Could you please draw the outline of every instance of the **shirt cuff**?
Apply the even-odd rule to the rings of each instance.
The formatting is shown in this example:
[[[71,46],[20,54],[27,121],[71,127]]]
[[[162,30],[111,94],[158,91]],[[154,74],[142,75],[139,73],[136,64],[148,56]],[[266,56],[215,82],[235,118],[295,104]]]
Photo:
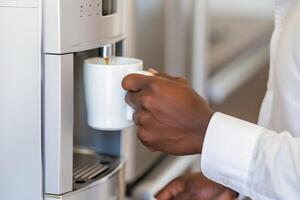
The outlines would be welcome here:
[[[201,165],[201,169],[204,175],[210,179],[221,184],[233,189],[242,194],[247,194],[247,183],[250,169],[250,165],[255,153],[258,140],[261,134],[264,129],[261,127],[221,113],[217,113],[212,117],[207,130],[202,150]]]

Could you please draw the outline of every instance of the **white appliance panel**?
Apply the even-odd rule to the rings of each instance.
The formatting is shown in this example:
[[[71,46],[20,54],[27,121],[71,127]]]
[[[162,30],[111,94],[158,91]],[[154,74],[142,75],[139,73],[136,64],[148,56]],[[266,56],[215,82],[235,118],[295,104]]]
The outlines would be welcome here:
[[[77,52],[96,48],[110,42],[114,42],[124,38],[124,31],[123,22],[124,6],[125,0],[116,0],[117,5],[117,9],[115,14],[104,16],[102,16],[102,0],[45,0],[45,4],[44,8],[45,12],[45,24],[44,29],[45,39],[45,53],[60,54],[64,53]]]
[[[73,71],[74,67],[73,58],[73,54],[69,54],[65,55],[45,55],[45,111],[44,109],[45,117],[44,144],[45,146],[44,151],[45,159],[45,192],[52,194],[60,194],[72,191],[73,167],[72,163],[73,161],[73,88]]]
[[[40,64],[41,52],[41,45],[38,38],[40,38],[39,29],[39,8],[26,8],[0,7],[0,94],[0,158],[1,162],[0,167],[0,200],[42,200],[42,170],[41,117],[41,68]]]
[[[39,0],[1,0],[0,4],[0,8],[1,6],[6,7],[38,7],[39,3]]]

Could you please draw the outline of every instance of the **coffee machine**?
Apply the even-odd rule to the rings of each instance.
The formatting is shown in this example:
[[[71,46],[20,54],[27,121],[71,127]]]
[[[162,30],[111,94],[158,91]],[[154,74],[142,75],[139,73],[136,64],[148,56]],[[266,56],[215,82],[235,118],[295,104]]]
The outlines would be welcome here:
[[[92,129],[87,125],[83,81],[83,66],[84,60],[92,57],[114,55],[122,57],[125,37],[124,30],[124,18],[126,0],[12,0],[5,0],[0,2],[0,41],[2,46],[0,52],[0,77],[1,110],[0,119],[1,134],[0,154],[2,162],[0,176],[0,199],[25,200],[80,200],[84,199],[91,200],[115,200],[124,199],[125,182],[124,175],[124,151],[125,145],[122,130],[105,132]]]
[[[46,200],[53,200],[59,198],[63,200],[98,199],[123,199],[124,191],[124,177],[123,143],[121,131],[109,132],[97,131],[87,125],[83,81],[83,64],[85,59],[100,56],[109,57],[109,52],[121,57],[124,37],[124,0],[76,0],[70,0],[60,1],[46,0],[44,8],[45,15],[44,38],[44,81],[44,134],[45,186]]]

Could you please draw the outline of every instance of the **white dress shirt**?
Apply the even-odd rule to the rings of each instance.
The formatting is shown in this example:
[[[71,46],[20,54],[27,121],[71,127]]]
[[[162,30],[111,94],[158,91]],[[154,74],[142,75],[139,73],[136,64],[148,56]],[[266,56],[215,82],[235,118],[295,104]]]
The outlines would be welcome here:
[[[300,1],[296,0],[276,0],[275,23],[275,29],[272,40],[271,47],[271,63],[269,77],[268,88],[260,113],[259,125],[252,124],[220,113],[216,113],[209,124],[204,143],[201,166],[203,173],[209,178],[250,197],[255,200],[300,200]]]

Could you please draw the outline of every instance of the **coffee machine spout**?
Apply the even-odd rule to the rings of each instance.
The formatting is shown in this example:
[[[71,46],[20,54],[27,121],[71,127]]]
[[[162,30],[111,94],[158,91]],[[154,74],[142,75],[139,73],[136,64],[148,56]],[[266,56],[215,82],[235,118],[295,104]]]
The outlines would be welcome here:
[[[103,48],[103,53],[102,57],[103,57],[105,61],[105,65],[106,64],[108,65],[110,61],[110,57],[111,58],[115,56],[115,45],[113,44],[106,44],[108,45],[104,45]]]

